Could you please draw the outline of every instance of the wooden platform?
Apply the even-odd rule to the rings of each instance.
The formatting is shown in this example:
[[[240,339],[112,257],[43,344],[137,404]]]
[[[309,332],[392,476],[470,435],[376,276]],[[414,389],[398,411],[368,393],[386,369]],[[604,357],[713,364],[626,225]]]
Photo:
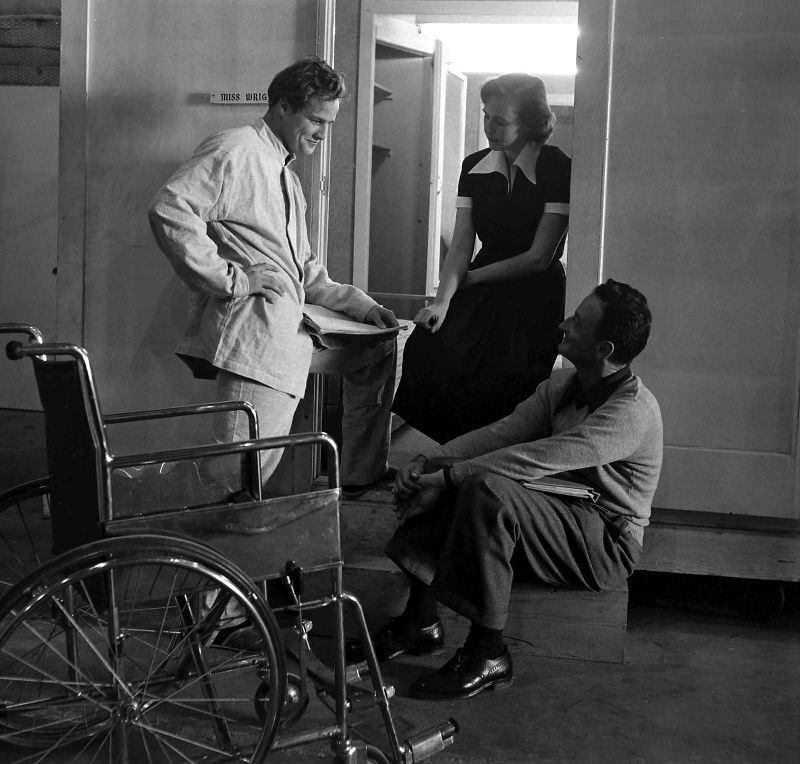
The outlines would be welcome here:
[[[800,521],[787,519],[664,509],[654,509],[650,525],[645,532],[644,554],[638,566],[639,570],[658,572],[709,575],[736,578],[789,581],[800,581]]]

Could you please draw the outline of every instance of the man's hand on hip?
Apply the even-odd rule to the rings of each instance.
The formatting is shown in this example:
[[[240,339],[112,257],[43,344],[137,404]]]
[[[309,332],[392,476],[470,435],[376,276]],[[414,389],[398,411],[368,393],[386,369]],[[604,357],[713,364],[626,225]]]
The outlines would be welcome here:
[[[279,268],[273,264],[267,263],[261,263],[245,268],[245,272],[248,278],[250,287],[249,294],[262,296],[270,303],[285,293],[279,275]]]

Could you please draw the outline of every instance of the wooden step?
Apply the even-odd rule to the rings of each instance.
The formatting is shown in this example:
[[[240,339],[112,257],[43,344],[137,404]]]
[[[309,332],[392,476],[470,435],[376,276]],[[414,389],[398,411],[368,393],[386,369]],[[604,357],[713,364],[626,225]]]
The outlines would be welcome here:
[[[652,514],[650,526],[645,531],[644,552],[637,569],[654,572],[708,575],[735,578],[786,581],[800,581],[800,522],[790,519],[655,508]]]

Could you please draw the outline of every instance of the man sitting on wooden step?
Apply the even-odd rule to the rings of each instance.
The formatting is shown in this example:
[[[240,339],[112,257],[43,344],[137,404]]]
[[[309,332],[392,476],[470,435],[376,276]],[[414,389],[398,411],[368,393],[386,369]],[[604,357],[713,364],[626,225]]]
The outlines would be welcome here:
[[[395,479],[396,513],[401,524],[385,551],[410,576],[411,588],[405,611],[374,635],[380,659],[386,660],[404,653],[417,655],[442,650],[444,633],[436,612],[439,601],[469,619],[472,624],[465,643],[442,668],[413,682],[411,696],[436,699],[469,697],[487,689],[508,686],[513,680],[512,661],[503,636],[514,574],[549,585],[600,591],[614,587],[631,574],[641,554],[643,537],[661,468],[663,439],[661,415],[656,399],[628,365],[646,346],[652,319],[645,297],[629,285],[611,280],[597,287],[561,325],[559,352],[576,368],[557,370],[506,418],[454,439],[405,464]],[[562,482],[580,495],[564,495]]]

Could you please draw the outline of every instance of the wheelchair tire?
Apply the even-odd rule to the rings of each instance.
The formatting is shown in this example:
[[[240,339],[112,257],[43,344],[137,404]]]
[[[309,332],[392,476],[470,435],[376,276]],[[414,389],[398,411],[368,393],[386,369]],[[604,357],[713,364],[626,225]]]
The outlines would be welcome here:
[[[22,484],[0,494],[0,595],[27,575],[38,568],[51,558],[52,535],[49,517],[49,478],[43,478]]]
[[[34,760],[83,761],[114,761],[119,764],[212,760],[257,763],[264,760],[277,730],[285,691],[285,667],[278,626],[259,589],[241,570],[205,545],[177,538],[145,534],[100,540],[61,555],[26,577],[0,599],[0,760],[9,763],[31,759],[31,748],[39,751]],[[219,646],[213,641],[235,611],[237,622],[247,622],[247,647]],[[269,687],[260,717],[253,708],[253,696],[264,686]]]

